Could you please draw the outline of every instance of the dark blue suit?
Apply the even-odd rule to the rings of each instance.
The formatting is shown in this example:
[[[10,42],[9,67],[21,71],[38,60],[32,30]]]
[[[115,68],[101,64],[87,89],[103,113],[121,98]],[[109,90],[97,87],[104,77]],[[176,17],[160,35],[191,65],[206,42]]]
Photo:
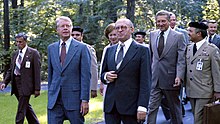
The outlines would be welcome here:
[[[215,35],[214,36],[212,39],[211,43],[215,44],[220,50],[220,35],[217,34]]]
[[[116,50],[118,45],[112,45],[114,46],[108,48],[106,52],[102,67],[101,80],[102,82],[106,84],[106,80],[104,80],[104,76],[106,72],[111,71],[116,71],[117,75],[117,79],[113,82],[107,84],[107,88],[104,103],[104,112],[107,113],[111,113],[115,111],[117,111],[119,115],[126,115],[134,117],[136,117],[137,113],[138,106],[142,106],[146,108],[148,107],[148,105],[151,83],[151,69],[150,56],[149,49],[146,47],[136,43],[137,42],[133,41],[132,42],[118,70],[116,70],[115,58]],[[113,121],[109,121],[105,120],[107,124],[115,123],[114,119],[109,119]],[[129,123],[133,124],[132,122]]]
[[[90,58],[90,54],[88,50],[86,45],[79,42],[73,39],[72,39],[63,66],[61,66],[59,56],[59,48],[60,42],[56,42],[48,46],[48,124],[57,124],[62,123],[64,119],[68,119],[72,123],[76,123],[78,124],[83,123],[84,119],[80,113],[80,109],[81,101],[84,100],[89,101],[90,81],[91,74],[90,73],[90,65],[91,61]],[[65,112],[62,111],[65,110]]]

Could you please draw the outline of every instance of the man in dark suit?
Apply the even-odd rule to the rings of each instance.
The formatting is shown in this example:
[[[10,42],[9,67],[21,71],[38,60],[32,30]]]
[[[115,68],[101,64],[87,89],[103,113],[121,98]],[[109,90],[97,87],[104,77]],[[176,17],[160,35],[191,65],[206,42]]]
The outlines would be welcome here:
[[[65,16],[61,16],[56,19],[56,24],[57,32],[60,37],[60,41],[50,44],[48,47],[48,124],[62,124],[65,119],[69,120],[71,124],[84,124],[84,117],[88,112],[89,107],[88,102],[89,102],[90,80],[91,76],[90,69],[91,62],[89,50],[85,44],[79,42],[72,38],[71,34],[72,32],[72,22],[70,18]]]
[[[11,94],[12,96],[14,93],[18,101],[18,107],[16,117],[16,124],[24,124],[25,115],[29,124],[39,124],[39,123],[38,119],[31,106],[29,103],[30,98],[33,93],[36,97],[40,95],[40,81],[41,83],[40,76],[40,71],[41,65],[39,52],[37,50],[27,46],[27,37],[25,33],[19,33],[19,34],[15,36],[17,47],[18,45],[18,51],[14,52],[12,56],[10,68],[7,72],[4,79],[3,84],[1,84],[0,89],[2,90],[11,82],[12,87]]]
[[[209,20],[207,24],[208,26],[208,30],[207,28],[208,34],[208,40],[209,42],[215,44],[220,50],[220,35],[217,34],[217,30],[218,26],[217,22],[214,20]]]
[[[95,49],[90,45],[85,43],[87,46],[90,52],[91,58],[91,83],[90,81],[91,98],[93,98],[97,97],[97,92],[98,76],[98,67],[96,53]],[[84,43],[83,40],[83,29],[79,26],[74,26],[72,30],[72,34],[71,34],[73,38],[80,42]]]
[[[156,24],[159,29],[150,33],[150,47],[152,55],[152,87],[150,99],[149,111],[147,123],[152,124],[156,124],[156,119],[158,110],[163,96],[167,99],[170,110],[171,116],[171,123],[176,124],[182,124],[182,116],[179,97],[180,93],[180,88],[181,82],[184,78],[185,72],[185,53],[186,45],[184,39],[183,34],[179,33],[175,31],[170,28],[170,12],[163,10],[156,13]]]
[[[116,21],[115,28],[117,31],[119,43],[108,48],[107,48],[102,67],[101,76],[101,81],[107,85],[107,89],[104,102],[104,106],[105,118],[106,124],[120,124],[122,120],[123,124],[136,124],[139,122],[144,121],[147,113],[147,109],[149,98],[150,89],[151,81],[150,53],[148,48],[144,46],[137,43],[132,38],[131,34],[133,33],[134,29],[133,23],[128,19],[120,19]]]

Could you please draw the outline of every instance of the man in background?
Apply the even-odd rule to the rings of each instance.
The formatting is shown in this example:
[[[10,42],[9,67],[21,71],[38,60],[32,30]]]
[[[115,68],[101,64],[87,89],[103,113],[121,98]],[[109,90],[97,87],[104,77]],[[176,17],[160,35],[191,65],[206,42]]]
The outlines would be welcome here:
[[[10,68],[7,72],[3,81],[3,84],[0,85],[0,89],[2,90],[11,82],[12,87],[11,91],[11,95],[15,94],[16,97],[18,101],[18,105],[15,124],[23,124],[24,122],[25,116],[29,124],[39,124],[39,121],[36,115],[29,102],[31,95],[34,94],[36,98],[40,95],[40,91],[41,79],[40,74],[41,64],[39,52],[35,49],[32,48],[27,45],[27,35],[24,33],[20,33],[15,36],[15,37],[18,50],[14,52],[12,56]]]
[[[145,46],[149,47],[149,45],[145,43],[145,39],[146,33],[142,31],[138,31],[134,33],[135,39],[137,42]]]
[[[207,24],[208,26],[208,30],[207,28],[208,33],[208,37],[209,41],[208,39],[209,42],[215,44],[220,50],[220,35],[217,34],[217,30],[218,26],[217,22],[214,20],[209,20]]]
[[[91,82],[90,86],[91,94],[91,98],[93,98],[97,97],[97,92],[98,76],[98,66],[97,61],[96,52],[94,48],[88,44],[86,44],[90,52],[91,58],[91,79],[90,84]],[[83,30],[82,28],[78,26],[74,26],[72,30],[72,37],[78,41],[82,42],[83,44]]]

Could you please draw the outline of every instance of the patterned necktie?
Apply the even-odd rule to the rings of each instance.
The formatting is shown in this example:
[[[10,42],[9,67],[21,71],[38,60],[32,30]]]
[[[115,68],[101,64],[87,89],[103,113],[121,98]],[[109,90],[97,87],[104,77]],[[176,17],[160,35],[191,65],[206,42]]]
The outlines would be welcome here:
[[[193,49],[193,56],[194,56],[197,50],[197,48],[196,44],[194,44]]]
[[[159,57],[160,57],[164,48],[164,35],[163,37],[164,32],[162,31],[160,34],[160,36],[158,46],[158,53]]]
[[[123,56],[124,52],[123,47],[125,46],[122,42],[120,45],[120,49],[117,55],[116,61],[116,65],[117,67],[119,63],[123,60]]]
[[[64,62],[66,55],[66,45],[65,47],[66,43],[64,41],[61,45],[61,49],[60,60],[62,66],[64,63]]]
[[[20,70],[21,65],[22,61],[22,55],[21,57],[22,52],[23,51],[19,50],[18,58],[16,64],[14,74],[17,75],[21,75]]]

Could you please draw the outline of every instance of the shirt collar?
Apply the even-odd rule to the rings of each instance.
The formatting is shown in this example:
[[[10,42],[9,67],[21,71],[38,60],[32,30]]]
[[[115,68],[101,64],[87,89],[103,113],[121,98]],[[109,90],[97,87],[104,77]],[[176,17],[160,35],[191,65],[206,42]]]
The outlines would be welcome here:
[[[69,46],[72,40],[72,37],[70,37],[66,42],[65,40],[66,46]],[[61,47],[62,42],[63,43],[62,39],[60,39],[60,43],[59,46]]]
[[[205,38],[200,41],[196,43],[197,50],[202,46],[205,41],[206,43],[206,38]]]
[[[22,52],[23,55],[26,51],[28,46],[27,47],[27,43],[26,46],[21,50]],[[19,52],[20,54],[20,49]]]
[[[132,38],[130,38],[124,42],[125,47],[128,48],[129,48],[132,42]],[[119,45],[117,46],[119,46],[123,43],[120,41],[119,41]],[[118,47],[118,48],[119,48],[120,47]]]

